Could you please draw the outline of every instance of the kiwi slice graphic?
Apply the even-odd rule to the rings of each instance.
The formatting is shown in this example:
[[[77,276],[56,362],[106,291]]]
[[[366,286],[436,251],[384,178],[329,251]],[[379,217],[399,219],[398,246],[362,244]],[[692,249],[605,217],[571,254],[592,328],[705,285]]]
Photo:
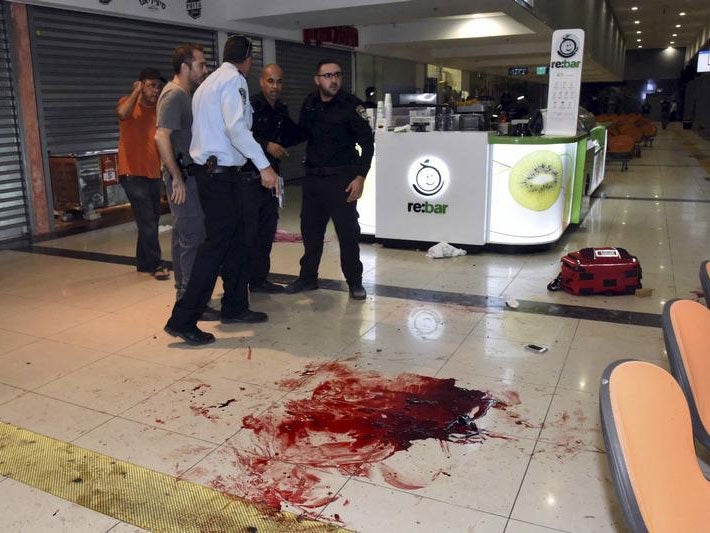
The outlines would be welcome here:
[[[517,203],[528,209],[536,211],[543,211],[551,207],[559,197],[563,173],[563,165],[559,155],[548,150],[541,150],[529,154],[520,159],[510,171],[508,184],[510,193]]]

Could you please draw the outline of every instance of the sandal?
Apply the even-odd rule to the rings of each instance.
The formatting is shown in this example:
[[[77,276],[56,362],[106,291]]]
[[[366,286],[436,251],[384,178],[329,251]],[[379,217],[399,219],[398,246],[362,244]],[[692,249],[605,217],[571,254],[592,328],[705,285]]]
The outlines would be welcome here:
[[[163,266],[160,266],[152,273],[153,277],[158,280],[169,280],[170,276],[169,272],[167,268]]]

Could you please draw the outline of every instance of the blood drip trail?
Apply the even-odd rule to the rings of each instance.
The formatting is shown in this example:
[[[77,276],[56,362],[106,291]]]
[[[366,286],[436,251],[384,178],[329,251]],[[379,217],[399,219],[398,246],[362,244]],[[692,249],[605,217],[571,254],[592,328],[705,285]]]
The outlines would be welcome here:
[[[396,453],[407,450],[417,441],[436,438],[444,447],[448,443],[473,443],[485,440],[473,421],[484,415],[497,401],[486,392],[455,387],[455,379],[440,379],[405,373],[390,379],[373,372],[365,373],[339,363],[329,363],[317,369],[309,368],[302,374],[313,375],[320,382],[308,397],[288,401],[280,414],[271,411],[260,417],[250,415],[243,418],[242,426],[252,431],[253,448],[246,450],[232,449],[242,475],[223,477],[214,480],[213,487],[237,494],[278,508],[283,501],[306,509],[324,505],[330,498],[323,498],[321,480],[312,470],[334,470],[346,475],[369,475],[376,465],[387,482],[397,487],[418,488],[423,484],[411,484],[382,462]]]

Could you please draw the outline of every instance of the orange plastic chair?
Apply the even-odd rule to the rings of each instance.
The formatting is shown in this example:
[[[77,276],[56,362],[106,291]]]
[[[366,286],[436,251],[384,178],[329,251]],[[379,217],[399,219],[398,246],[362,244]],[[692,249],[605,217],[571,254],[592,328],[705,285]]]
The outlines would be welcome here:
[[[607,159],[621,161],[621,172],[628,170],[628,162],[633,158],[635,146],[633,138],[627,135],[619,134],[613,134],[610,130],[607,142]]]
[[[701,264],[699,275],[706,302],[706,304],[710,309],[710,261],[703,261]]]
[[[634,532],[674,533],[707,531],[710,524],[710,481],[705,479],[696,458],[690,416],[687,404],[678,384],[667,371],[648,362],[627,360],[615,362],[607,367],[602,376],[600,388],[600,404],[602,428],[613,483],[628,526]]]
[[[707,448],[710,449],[710,389],[710,309],[697,302],[689,300],[673,299],[664,304],[662,321],[666,350],[670,364],[671,372],[678,382],[686,398],[692,419],[695,438]]]

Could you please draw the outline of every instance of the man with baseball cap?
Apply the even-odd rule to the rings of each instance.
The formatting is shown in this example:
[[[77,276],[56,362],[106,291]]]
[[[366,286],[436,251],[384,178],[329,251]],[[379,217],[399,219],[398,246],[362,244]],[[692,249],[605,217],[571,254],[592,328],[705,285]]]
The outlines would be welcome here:
[[[154,140],[156,129],[156,103],[165,81],[157,70],[152,68],[143,68],[134,84],[132,93],[119,99],[116,111],[119,121],[118,169],[119,181],[124,189],[129,200],[138,232],[136,251],[137,271],[149,273],[159,280],[166,280],[170,277],[167,269],[162,263],[158,232],[160,212],[161,179],[160,170],[160,160]]]
[[[245,76],[249,74],[252,65],[251,43],[245,36],[231,36],[225,44],[222,64],[197,88],[192,101],[193,121],[190,151],[205,219],[206,238],[199,248],[185,293],[175,304],[171,316],[164,329],[168,334],[181,338],[189,344],[200,345],[214,342],[215,336],[198,328],[197,321],[210,300],[219,273],[223,277],[224,293],[221,302],[221,323],[254,323],[267,321],[267,314],[249,310],[248,288],[249,260],[244,217],[244,182],[258,179],[263,187],[275,190],[278,186],[278,178],[259,144],[251,134],[252,114]],[[242,171],[248,160],[253,161],[256,171]]]

